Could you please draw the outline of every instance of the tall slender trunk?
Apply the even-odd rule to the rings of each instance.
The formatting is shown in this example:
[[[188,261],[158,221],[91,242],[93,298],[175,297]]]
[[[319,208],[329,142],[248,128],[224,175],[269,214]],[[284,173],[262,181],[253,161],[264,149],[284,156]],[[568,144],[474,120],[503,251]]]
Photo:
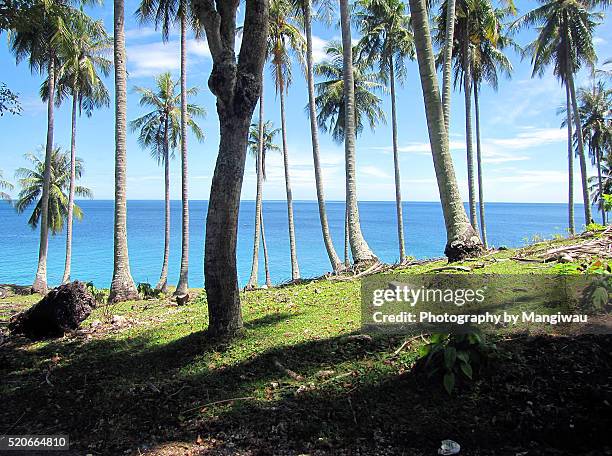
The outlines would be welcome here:
[[[45,163],[41,201],[40,232],[38,265],[35,279],[31,289],[34,293],[47,294],[47,263],[48,241],[49,230],[48,227],[48,208],[51,177],[51,161],[53,149],[54,131],[54,111],[55,89],[56,78],[55,71],[55,56],[53,55],[49,58],[48,65],[49,94],[47,104],[47,131],[45,155]]]
[[[156,289],[165,293],[167,292],[168,263],[169,257],[170,233],[170,185],[169,156],[168,133],[168,115],[166,112],[164,126],[164,144],[163,157],[164,167],[165,211],[164,238],[164,250],[162,268],[159,280]]]
[[[469,38],[469,30],[467,24],[470,19],[466,19],[465,35],[463,40],[464,50],[464,88],[465,110],[465,116],[467,163],[468,184],[470,221],[474,229],[477,230],[477,222],[475,193],[474,170],[473,145],[472,115],[471,108],[471,88],[472,84],[471,77],[471,62]]]
[[[71,118],[71,142],[70,171],[70,181],[69,188],[68,209],[66,227],[66,249],[65,266],[62,283],[67,283],[70,281],[71,271],[72,236],[73,226],[73,216],[75,192],[76,170],[76,143],[78,96],[78,90],[75,88],[73,95],[72,111]]]
[[[272,283],[270,273],[268,252],[265,234],[265,227],[264,220],[263,207],[260,216],[261,238],[262,242],[264,258],[264,265],[266,286],[269,288],[272,287]]]
[[[429,134],[433,161],[437,179],[447,235],[447,241],[445,253],[450,262],[460,260],[470,256],[479,255],[482,251],[482,244],[478,235],[470,224],[461,200],[451,155],[449,149],[448,133],[444,123],[444,117],[436,73],[434,56],[429,27],[429,20],[425,0],[410,0],[414,32],[414,37]]]
[[[254,238],[252,260],[250,277],[246,287],[248,289],[256,288],[258,284],[258,272],[259,260],[260,238],[262,214],[263,184],[263,159],[264,137],[264,89],[262,80],[262,90],[259,101],[258,146],[256,161],[256,193]]]
[[[350,265],[350,257],[349,250],[350,252],[349,233],[349,224],[348,207],[345,202],[344,226],[344,264],[347,269]]]
[[[325,246],[333,271],[337,271],[342,269],[342,263],[334,247],[330,232],[327,215],[323,185],[323,179],[320,162],[320,154],[316,108],[313,70],[314,66],[313,57],[312,30],[312,9],[311,0],[304,0],[303,10],[304,16],[304,26],[306,38],[306,70],[308,90],[310,126],[315,178],[315,185],[317,193],[317,199],[323,239]]]
[[[340,0],[340,7],[343,51],[344,98],[345,106],[345,155],[346,177],[346,201],[348,213],[349,239],[353,260],[357,264],[366,261],[376,261],[377,259],[364,238],[361,230],[357,196],[355,148],[356,135],[355,128],[355,94],[352,55],[352,44],[348,0]]]
[[[279,75],[280,91],[279,89],[280,97],[281,131],[282,135],[282,146],[284,170],[287,204],[288,223],[290,247],[290,253],[292,273],[292,280],[296,281],[300,279],[299,264],[298,266],[296,247],[293,205],[292,191],[290,182],[290,178],[288,152],[286,133],[285,104],[285,89],[281,72],[279,67],[276,68]]]
[[[480,131],[479,91],[479,84],[474,81],[474,98],[475,112],[476,134],[476,147],[477,173],[478,185],[479,205],[480,221],[481,239],[483,243],[483,247],[487,249],[487,239],[485,217],[485,209],[483,183],[482,162],[481,136]]]
[[[572,124],[571,101],[571,96],[569,86],[570,85],[566,84],[566,108],[568,136],[568,216],[568,224],[569,234],[573,236],[575,233],[574,208],[574,158],[573,141]]]
[[[183,12],[181,19],[181,61],[180,65],[181,79],[180,85],[181,95],[181,152],[182,220],[181,264],[180,265],[179,281],[174,294],[180,296],[188,294],[189,285],[188,280],[189,258],[189,211],[188,188],[188,162],[187,139],[187,59],[186,51],[187,19],[186,9],[187,5],[185,0],[182,0]]]
[[[115,195],[114,222],[114,265],[113,276],[109,296],[109,302],[115,302],[139,298],[130,270],[127,237],[126,169],[127,165],[126,136],[126,113],[127,107],[126,84],[126,74],[124,20],[124,0],[114,0],[114,56],[115,78]]]
[[[454,29],[456,13],[455,14],[456,4],[455,0],[446,0],[447,3],[446,8],[446,27],[444,53],[443,82],[443,89],[442,100],[445,126],[449,134],[451,105],[451,94],[452,60],[454,37]]]
[[[391,100],[392,122],[392,139],[394,166],[396,201],[397,223],[399,250],[399,260],[401,264],[405,259],[405,246],[403,220],[403,215],[401,191],[400,171],[398,147],[397,128],[396,105],[395,78],[393,57],[390,57],[390,82]]]
[[[565,83],[569,84],[573,114],[574,126],[576,133],[581,174],[581,178],[583,191],[583,199],[585,218],[585,224],[588,224],[592,222],[592,216],[587,178],[587,167],[584,148],[580,116],[576,96],[572,69],[569,67],[569,63],[568,61],[567,82]]]
[[[598,185],[600,197],[602,202],[601,206],[602,220],[602,224],[605,225],[606,223],[606,219],[605,208],[603,202],[603,184],[601,168],[601,155],[599,150],[595,150],[596,158],[596,163],[598,175]]]

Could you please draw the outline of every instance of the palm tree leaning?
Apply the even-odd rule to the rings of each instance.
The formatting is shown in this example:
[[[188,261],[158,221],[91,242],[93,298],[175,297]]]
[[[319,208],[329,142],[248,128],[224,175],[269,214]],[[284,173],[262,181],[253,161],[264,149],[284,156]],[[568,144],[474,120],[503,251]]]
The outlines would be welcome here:
[[[18,13],[20,19],[14,22],[19,25],[10,36],[10,47],[18,63],[27,58],[31,72],[45,73],[49,82],[49,93],[55,94],[56,70],[59,63],[56,50],[52,44],[52,38],[57,32],[58,18],[64,16],[68,13],[69,8],[62,3],[37,1],[20,9]],[[36,293],[47,294],[47,259],[49,223],[47,218],[51,177],[51,160],[53,151],[54,133],[54,96],[49,96],[47,102],[47,127],[44,176],[41,197],[42,215],[40,225],[40,237],[38,262],[36,276],[31,290]]]
[[[593,8],[606,3],[598,0],[547,0],[540,6],[522,16],[512,26],[517,29],[533,26],[538,27],[538,36],[526,49],[525,54],[532,54],[533,76],[537,75],[541,77],[548,66],[552,64],[554,73],[567,88],[566,92],[571,108],[571,117],[574,122],[578,156],[580,164],[585,218],[587,224],[592,221],[587,175],[587,169],[582,132],[580,114],[577,103],[574,76],[583,65],[592,66],[597,61],[593,41],[593,33],[601,15],[592,11]]]
[[[479,255],[482,251],[482,242],[468,220],[459,191],[449,146],[448,132],[445,123],[435,66],[435,60],[429,27],[429,18],[425,0],[410,0],[411,17],[413,24],[414,38],[420,77],[423,94],[434,167],[436,174],[447,235],[447,243],[444,251],[450,261],[458,261],[465,258]]]
[[[286,191],[291,264],[292,274],[292,280],[296,281],[300,279],[299,267],[296,248],[292,191],[290,181],[287,139],[287,131],[285,115],[285,95],[292,82],[292,72],[291,53],[302,63],[305,51],[305,41],[297,25],[295,25],[296,20],[292,15],[292,4],[287,0],[271,0],[269,16],[269,48],[268,52],[271,62],[276,91],[280,99],[280,109],[282,140],[283,159]]]
[[[59,19],[58,30],[51,43],[57,48],[62,62],[57,71],[56,100],[60,102],[65,95],[70,95],[72,99],[71,128],[71,173],[66,230],[66,251],[65,266],[62,283],[70,282],[72,249],[72,233],[76,172],[76,150],[77,112],[85,111],[86,115],[91,116],[93,109],[109,105],[110,99],[109,94],[101,78],[99,71],[105,76],[109,75],[112,63],[106,56],[110,51],[113,42],[108,36],[101,21],[94,21],[80,11],[74,11],[65,20]],[[43,89],[47,98],[49,80],[47,80]]]
[[[311,140],[313,156],[315,183],[319,213],[323,239],[331,266],[334,273],[339,271],[344,267],[334,247],[330,232],[326,209],[321,167],[320,160],[320,152],[315,95],[314,68],[312,27],[313,15],[313,2],[310,0],[294,0],[295,7],[301,12],[304,31],[306,39],[306,73],[308,92],[308,110],[310,121]],[[318,0],[315,4],[323,7],[330,6],[331,0]]]
[[[259,122],[251,124],[249,135],[248,145],[249,153],[255,158],[256,174],[259,186],[259,177],[261,176],[262,180],[266,180],[265,165],[267,152],[272,151],[277,152],[281,150],[274,142],[274,139],[281,130],[274,127],[271,121],[267,121],[262,123]],[[264,265],[266,281],[266,286],[271,287],[272,285],[269,270],[269,265],[267,251],[267,247],[265,235],[263,211],[259,211],[259,221],[256,220],[256,228],[261,231],[261,236],[264,252]],[[261,207],[263,196],[263,188],[258,187],[256,205]],[[254,262],[258,262],[258,252],[254,252],[253,257]],[[260,124],[263,124],[263,134],[260,141]],[[250,281],[251,287],[255,287],[257,283],[257,277],[254,282]],[[257,269],[252,267],[251,275],[255,269],[255,275],[257,275]]]
[[[58,146],[53,148],[51,160],[51,181],[47,214],[50,231],[54,234],[60,233],[63,229],[68,216],[69,206],[69,197],[65,194],[71,185],[72,171],[71,158],[69,154],[62,152]],[[45,163],[40,154],[27,153],[24,157],[32,164],[32,168],[20,168],[16,170],[15,174],[18,179],[21,190],[15,202],[15,208],[18,213],[22,213],[34,203],[34,208],[28,222],[34,230],[42,220],[43,209],[42,198],[42,191],[44,184]],[[88,188],[75,185],[74,190],[77,195],[84,197],[91,198],[92,194]],[[80,158],[75,159],[75,180],[81,179],[83,171],[83,164]],[[82,210],[76,203],[73,207],[75,217],[80,220],[83,216]]]
[[[127,109],[126,60],[124,21],[124,0],[114,0],[114,67],[115,89],[115,194],[114,217],[114,235],[113,276],[109,296],[109,302],[117,302],[139,298],[130,270],[127,237],[127,216],[126,177],[127,160],[126,139],[126,113]]]
[[[353,67],[353,58],[350,19],[348,0],[339,0],[340,6],[340,21],[342,36],[343,60],[343,76],[344,82],[343,87],[345,110],[344,130],[346,179],[346,202],[348,214],[349,239],[353,260],[356,264],[378,260],[368,245],[361,230],[357,197],[355,147],[356,130],[355,107],[356,103]]]
[[[1,169],[0,172],[0,189],[10,191],[14,189],[14,186],[8,181],[3,178],[3,175]],[[9,203],[11,203],[12,200],[10,195],[4,192],[0,191],[0,200],[3,200]]]
[[[399,259],[402,263],[406,258],[405,249],[401,193],[396,108],[396,94],[395,87],[396,79],[401,82],[405,77],[405,59],[414,57],[414,46],[413,39],[410,29],[409,19],[404,2],[400,0],[357,0],[353,16],[362,36],[359,43],[360,52],[369,64],[373,65],[378,64],[381,80],[389,82],[390,86],[392,121],[392,145],[394,164],[397,222],[399,250]]]
[[[163,41],[168,40],[170,29],[175,22],[180,21],[180,67],[181,101],[181,163],[182,217],[181,263],[178,283],[174,295],[179,296],[188,296],[189,240],[189,217],[188,184],[187,111],[187,43],[188,20],[196,25],[197,20],[187,0],[142,0],[136,13],[141,22],[153,22],[156,28],[161,26]],[[193,27],[198,35],[199,28]]]
[[[606,154],[610,154],[612,150],[612,118],[610,113],[612,112],[612,89],[607,88],[602,81],[597,81],[587,88],[581,88],[578,90],[579,110],[582,121],[582,134],[590,156],[592,164],[597,167],[598,193],[603,194],[602,166],[601,164]],[[606,225],[606,214],[602,204],[600,207],[602,214],[602,223]]]
[[[181,93],[174,93],[179,83],[173,81],[170,73],[166,72],[156,77],[156,90],[140,87],[134,89],[140,96],[140,106],[152,108],[150,112],[130,122],[130,130],[139,132],[139,142],[142,147],[150,149],[152,157],[159,163],[164,165],[165,211],[165,222],[164,253],[160,278],[155,289],[167,293],[167,286],[170,234],[170,203],[169,162],[181,139],[181,122],[182,114],[180,106]],[[193,119],[204,115],[204,109],[196,105],[188,104],[186,108],[187,112],[187,124],[191,131],[198,140],[202,140],[204,136],[202,131]],[[195,96],[199,90],[194,87],[187,90],[187,96]]]

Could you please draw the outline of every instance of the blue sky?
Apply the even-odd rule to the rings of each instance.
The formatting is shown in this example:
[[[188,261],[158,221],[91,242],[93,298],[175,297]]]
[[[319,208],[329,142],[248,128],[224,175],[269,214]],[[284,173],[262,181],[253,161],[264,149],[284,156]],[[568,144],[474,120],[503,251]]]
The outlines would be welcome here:
[[[511,80],[501,79],[497,93],[484,85],[481,94],[481,124],[484,159],[484,188],[486,201],[523,202],[565,202],[567,197],[566,131],[559,128],[561,119],[555,112],[564,103],[565,91],[551,73],[532,80],[529,60],[522,61],[518,55],[510,54],[515,70]],[[0,51],[0,80],[19,93],[24,110],[21,116],[6,115],[0,119],[0,168],[10,180],[16,168],[27,165],[22,155],[44,144],[46,129],[46,109],[37,96],[42,76],[30,73],[27,63],[16,66],[3,38]],[[439,199],[429,147],[422,97],[416,62],[409,62],[407,82],[398,91],[398,120],[403,199],[414,201],[434,201]],[[126,5],[126,40],[128,59],[128,121],[145,113],[132,90],[134,86],[153,86],[153,76],[163,71],[171,71],[176,78],[179,72],[179,45],[176,30],[167,44],[162,43],[158,32],[149,26],[139,26],[131,13],[137,8],[138,2],[127,0]],[[209,115],[199,123],[207,135],[202,144],[189,137],[190,195],[191,199],[207,199],[218,146],[218,126],[214,97],[206,86],[212,62],[205,42],[190,37],[188,47],[188,86],[199,86],[201,92],[193,101],[205,107]],[[114,112],[112,107],[96,111],[91,118],[79,118],[77,153],[85,162],[85,172],[82,183],[92,189],[96,199],[113,199],[114,133]],[[306,83],[297,66],[287,99],[287,127],[291,177],[295,199],[310,200],[316,198],[308,121],[304,108],[307,100]],[[390,150],[391,132],[389,123],[379,125],[373,133],[366,128],[357,142],[359,200],[394,200],[393,161]],[[128,199],[163,199],[163,170],[137,142],[135,133],[128,136]],[[326,196],[330,200],[344,200],[343,146],[321,132],[321,147]],[[462,195],[467,200],[463,93],[454,91],[451,122],[451,147]],[[271,155],[267,165],[268,179],[265,185],[265,199],[284,199],[285,195],[281,154]],[[58,145],[70,147],[70,102],[56,110],[55,138]],[[612,22],[607,18],[597,29],[595,40],[600,62],[612,57]],[[266,117],[280,127],[279,105],[268,66],[265,81]],[[323,48],[327,40],[340,37],[338,28],[318,25],[314,26],[315,59],[324,59]],[[242,199],[255,199],[255,177],[253,160],[248,158]],[[171,199],[180,199],[180,161],[176,158],[171,165]],[[112,2],[91,10],[92,16],[104,20],[108,30],[112,30]],[[521,45],[533,39],[534,31],[524,31],[516,37]],[[517,4],[520,14],[534,7],[536,3],[522,1]],[[588,74],[584,72],[577,77],[577,84],[588,84]],[[382,95],[386,112],[391,112],[387,95]],[[576,179],[576,202],[581,201],[579,184]],[[105,81],[112,93],[112,76]]]

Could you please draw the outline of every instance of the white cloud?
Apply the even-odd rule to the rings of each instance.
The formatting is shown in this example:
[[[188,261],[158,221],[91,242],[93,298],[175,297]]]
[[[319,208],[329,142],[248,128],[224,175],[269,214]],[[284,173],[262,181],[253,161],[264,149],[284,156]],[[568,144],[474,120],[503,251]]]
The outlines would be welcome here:
[[[358,168],[358,171],[362,174],[366,176],[371,177],[383,179],[391,179],[391,176],[386,172],[373,165],[363,165]]]
[[[151,43],[131,45],[127,47],[128,65],[128,70],[129,76],[134,77],[152,76],[164,71],[171,71],[180,69],[180,40],[171,40],[165,43],[160,41]],[[187,44],[188,62],[191,64],[210,59],[210,52],[207,44],[205,40],[188,39]]]
[[[607,44],[607,42],[604,38],[597,36],[593,39],[593,43],[596,45],[602,45]]]
[[[313,55],[313,59],[316,64],[326,59],[326,54],[324,49],[328,42],[328,41],[321,38],[315,35],[312,36]]]
[[[529,127],[525,128],[514,137],[508,138],[487,139],[487,141],[493,145],[508,149],[526,149],[534,147],[563,141],[567,139],[567,135],[564,130],[557,128],[551,128],[541,129]]]

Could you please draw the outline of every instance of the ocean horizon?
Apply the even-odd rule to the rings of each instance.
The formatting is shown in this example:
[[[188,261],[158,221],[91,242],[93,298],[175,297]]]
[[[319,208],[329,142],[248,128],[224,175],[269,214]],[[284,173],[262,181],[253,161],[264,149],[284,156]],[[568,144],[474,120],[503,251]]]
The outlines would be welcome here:
[[[74,223],[72,279],[94,283],[98,287],[106,288],[110,286],[113,268],[113,200],[78,200],[85,218]],[[536,237],[548,238],[567,234],[567,203],[526,203],[493,202],[484,204],[489,246],[519,247]],[[128,243],[131,271],[135,281],[156,284],[160,274],[164,240],[164,200],[128,200]],[[27,224],[30,212],[19,214],[9,205],[1,204],[0,209],[2,235],[0,239],[0,283],[29,284],[33,281],[37,266],[39,230],[30,228]],[[406,248],[407,254],[418,259],[442,257],[446,238],[440,202],[403,202]],[[297,253],[302,278],[318,277],[331,269],[322,238],[317,201],[297,200],[294,204]],[[382,261],[393,263],[399,259],[395,207],[395,201],[359,201],[362,230],[371,248]],[[282,200],[264,200],[263,205],[265,228],[270,260],[270,270],[273,283],[278,284],[291,279],[286,203]],[[203,287],[203,256],[207,200],[190,200],[190,260],[189,281],[190,287]],[[254,200],[243,200],[240,207],[237,250],[239,284],[244,287],[250,274],[252,256],[255,204]],[[171,200],[171,231],[168,284],[177,284],[180,263],[181,239],[181,200]],[[65,232],[49,237],[48,281],[51,286],[59,285],[63,273],[65,250]],[[333,240],[339,256],[344,257],[344,201],[326,201],[328,217]],[[585,225],[582,204],[575,204],[575,224],[578,231]],[[259,284],[264,283],[263,253],[260,257]]]

